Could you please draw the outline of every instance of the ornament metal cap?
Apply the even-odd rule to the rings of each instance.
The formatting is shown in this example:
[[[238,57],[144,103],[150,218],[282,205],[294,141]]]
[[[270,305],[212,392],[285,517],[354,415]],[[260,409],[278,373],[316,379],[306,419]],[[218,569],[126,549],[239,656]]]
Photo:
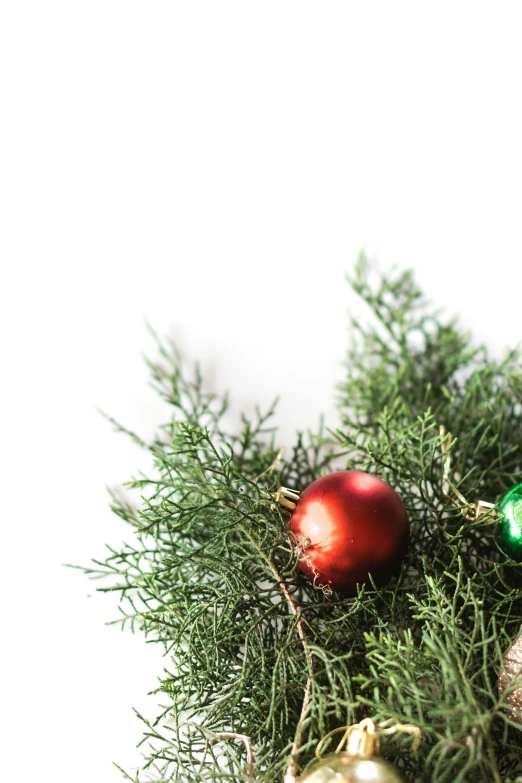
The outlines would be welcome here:
[[[277,492],[272,494],[272,497],[278,506],[283,510],[291,514],[295,509],[300,496],[300,492],[284,487],[280,487]]]
[[[348,755],[356,756],[362,758],[369,758],[380,753],[380,738],[375,732],[375,727],[372,721],[368,720],[363,722],[357,726],[353,727],[348,737],[347,748]]]
[[[322,759],[321,751],[326,741],[337,733],[344,732],[343,736],[336,749],[335,753],[340,753],[346,744],[346,749],[344,750],[348,755],[366,759],[378,754],[380,751],[380,737],[376,732],[376,727],[374,722],[370,719],[365,719],[359,723],[348,727],[340,727],[330,732],[321,739],[316,748],[315,754],[318,759]]]

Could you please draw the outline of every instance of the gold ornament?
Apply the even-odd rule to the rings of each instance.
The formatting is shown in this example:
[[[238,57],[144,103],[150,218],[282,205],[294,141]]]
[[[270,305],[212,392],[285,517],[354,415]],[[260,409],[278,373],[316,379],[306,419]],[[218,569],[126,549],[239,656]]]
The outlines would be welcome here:
[[[380,748],[380,737],[376,732],[376,728],[387,734],[403,731],[417,735],[414,746],[420,741],[420,731],[417,727],[387,722],[376,727],[372,720],[367,719],[351,727],[343,727],[330,732],[319,744],[315,753],[319,761],[299,778],[298,783],[406,783],[406,779],[397,767],[378,756]],[[335,752],[323,758],[320,754],[321,749],[327,739],[341,731],[345,733]]]
[[[506,696],[506,701],[510,708],[512,718],[522,723],[522,632],[507,652],[504,658],[503,665],[503,669],[499,674],[498,686],[500,695],[502,695],[507,686],[512,682],[514,678],[518,678],[520,684]]]
[[[406,783],[406,780],[400,771],[392,764],[380,758],[370,759],[363,759],[349,756],[343,752],[326,757],[319,762],[308,772],[299,779],[299,783],[335,783]]]

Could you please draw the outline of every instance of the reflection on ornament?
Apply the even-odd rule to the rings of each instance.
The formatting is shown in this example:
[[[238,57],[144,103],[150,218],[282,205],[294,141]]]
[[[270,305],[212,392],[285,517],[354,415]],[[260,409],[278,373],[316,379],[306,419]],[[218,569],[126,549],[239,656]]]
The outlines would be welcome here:
[[[522,723],[522,634],[521,632],[506,654],[503,663],[503,669],[499,674],[499,679],[498,683],[499,693],[502,695],[508,685],[512,682],[515,677],[519,677],[520,683],[506,698],[506,701],[509,706],[512,718]]]

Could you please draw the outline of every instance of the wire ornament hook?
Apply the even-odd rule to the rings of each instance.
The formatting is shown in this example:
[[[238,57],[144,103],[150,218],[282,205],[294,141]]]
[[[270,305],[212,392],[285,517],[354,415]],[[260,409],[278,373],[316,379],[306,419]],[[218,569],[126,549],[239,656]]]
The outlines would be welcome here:
[[[474,503],[467,500],[456,486],[451,479],[451,446],[455,440],[450,432],[446,431],[445,427],[442,424],[439,429],[441,440],[441,448],[443,460],[443,465],[442,488],[444,494],[450,501],[453,505],[461,511],[462,516],[469,521],[476,521],[482,516],[486,514],[495,519],[498,515],[495,509],[495,504],[480,500]]]
[[[412,751],[418,751],[422,738],[422,732],[420,728],[412,724],[403,724],[393,718],[380,724],[376,724],[373,720],[366,718],[357,724],[339,727],[331,731],[320,740],[315,750],[316,759],[322,759],[321,751],[328,739],[339,733],[344,733],[334,752],[336,754],[343,752],[343,747],[349,755],[365,758],[369,758],[379,753],[382,735],[390,735],[400,732],[414,736]]]
[[[300,492],[296,490],[281,486],[281,471],[283,455],[287,446],[283,444],[280,448],[274,460],[271,465],[253,480],[256,485],[260,479],[265,476],[269,479],[275,471],[277,478],[277,491],[271,494],[271,496],[277,506],[283,511],[291,514],[295,509],[300,496]]]

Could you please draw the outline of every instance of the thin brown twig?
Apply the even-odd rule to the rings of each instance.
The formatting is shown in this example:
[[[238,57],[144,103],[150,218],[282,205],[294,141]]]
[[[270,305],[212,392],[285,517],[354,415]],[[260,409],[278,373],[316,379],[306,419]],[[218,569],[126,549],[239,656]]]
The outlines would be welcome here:
[[[251,737],[245,735],[232,732],[221,732],[216,735],[216,739],[237,739],[243,742],[246,748],[247,762],[246,778],[249,783],[254,781],[255,754]]]
[[[284,779],[284,783],[295,783],[297,768],[299,750],[302,742],[303,734],[303,721],[308,711],[311,696],[312,682],[312,677],[314,669],[314,662],[312,654],[307,641],[307,637],[303,622],[300,616],[300,608],[292,595],[289,591],[284,581],[275,565],[271,562],[270,567],[287,602],[292,613],[298,618],[296,626],[298,634],[302,642],[307,660],[309,673],[305,688],[297,732],[292,747],[290,761],[285,773]]]
[[[308,645],[307,636],[300,613],[300,608],[290,592],[277,568],[270,558],[264,552],[260,552],[267,562],[284,596],[293,615],[297,617],[296,628],[304,649],[308,666],[308,673],[297,731],[292,747],[290,759],[284,777],[284,783],[295,783],[299,753],[303,737],[303,722],[308,710],[311,698],[312,680],[314,669],[314,660],[310,649]],[[277,470],[278,486],[278,491],[273,497],[282,508],[290,511],[294,509],[300,493],[281,487],[280,474],[280,463],[286,446],[282,446],[272,464],[266,471],[256,478],[256,482],[265,474],[271,475],[273,471]],[[281,503],[281,499],[285,497],[284,493],[289,493],[289,502]],[[249,539],[257,546],[249,532],[246,533]]]

